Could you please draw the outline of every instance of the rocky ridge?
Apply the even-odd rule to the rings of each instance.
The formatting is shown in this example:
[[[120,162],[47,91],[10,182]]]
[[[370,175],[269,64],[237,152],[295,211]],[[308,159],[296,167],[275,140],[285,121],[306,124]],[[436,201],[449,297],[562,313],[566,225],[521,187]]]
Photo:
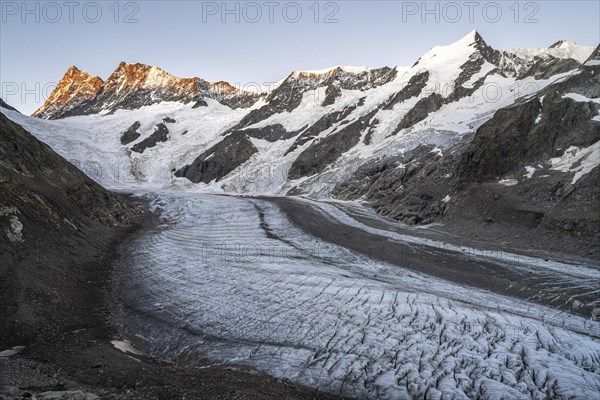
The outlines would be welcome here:
[[[221,83],[230,102],[210,98],[211,86],[205,83],[201,97],[183,99],[181,108],[156,106],[157,117],[133,110],[118,122],[134,140],[125,144],[139,176],[146,180],[160,179],[165,185],[208,184],[232,193],[287,194],[354,199],[370,202],[378,212],[408,224],[425,224],[447,220],[457,207],[468,209],[469,204],[457,205],[456,201],[476,189],[495,187],[500,193],[512,193],[510,208],[521,207],[512,219],[530,227],[544,226],[567,227],[573,233],[573,223],[562,217],[550,223],[563,195],[584,203],[589,196],[570,196],[571,189],[595,175],[595,146],[599,122],[597,118],[597,50],[562,40],[545,49],[495,50],[475,30],[453,44],[433,47],[410,67],[378,68],[336,67],[318,71],[293,71],[276,87],[257,98],[237,96],[235,89]],[[176,117],[168,136],[154,141],[152,128],[167,115]],[[546,181],[550,175],[556,193],[539,192],[535,200],[520,189]],[[469,208],[490,227],[503,218],[501,211],[491,212],[480,207]],[[144,84],[130,84],[123,94],[134,108],[143,103],[130,100],[143,97]],[[581,235],[593,228],[595,215],[591,209],[587,222],[578,223]],[[131,132],[127,128],[140,121],[145,129]],[[81,113],[95,113],[95,108],[80,108]],[[537,204],[547,197],[550,203]],[[128,108],[116,101],[115,107]]]
[[[199,78],[178,78],[157,67],[138,63],[132,64],[122,62],[105,82],[73,66],[67,71],[42,107],[34,112],[33,116],[49,119],[65,118],[70,116],[112,112],[121,109],[136,109],[141,107],[166,101],[170,102],[193,103],[199,106],[204,105],[207,98],[216,99],[234,108],[245,106],[256,101],[260,94],[241,90],[225,82],[212,83]]]

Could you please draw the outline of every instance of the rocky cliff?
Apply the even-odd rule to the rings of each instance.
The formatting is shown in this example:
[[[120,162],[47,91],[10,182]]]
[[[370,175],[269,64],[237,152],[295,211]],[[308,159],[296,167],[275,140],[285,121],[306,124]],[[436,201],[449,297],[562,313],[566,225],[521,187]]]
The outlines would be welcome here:
[[[455,226],[465,234],[492,235],[507,227],[516,238],[534,232],[536,228],[545,228],[565,237],[584,238],[589,254],[597,254],[600,235],[600,208],[597,203],[600,193],[600,131],[600,66],[598,61],[598,47],[574,75],[550,85],[543,90],[495,113],[493,117],[472,134],[465,137],[455,145],[443,151],[432,146],[422,146],[401,155],[385,157],[359,168],[351,178],[338,184],[332,193],[337,197],[347,199],[361,199],[371,202],[380,213],[410,224],[440,222],[448,226]],[[510,235],[504,229],[503,236]]]
[[[90,314],[88,298],[95,296],[102,298],[102,286],[110,268],[110,246],[122,233],[124,228],[132,224],[140,215],[140,211],[125,198],[108,192],[22,128],[9,120],[4,114],[0,114],[0,313],[3,322],[0,327],[0,347],[27,342],[34,339],[53,337],[73,324],[95,326],[101,323],[99,315]],[[84,285],[79,280],[98,278],[97,283]]]

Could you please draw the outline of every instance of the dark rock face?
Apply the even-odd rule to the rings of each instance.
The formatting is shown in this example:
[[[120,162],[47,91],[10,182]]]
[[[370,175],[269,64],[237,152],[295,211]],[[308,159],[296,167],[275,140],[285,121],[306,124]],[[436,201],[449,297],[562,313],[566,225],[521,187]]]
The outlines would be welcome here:
[[[589,243],[600,242],[600,214],[597,202],[600,190],[600,168],[596,168],[572,183],[574,172],[567,173],[553,170],[549,160],[563,155],[569,147],[587,148],[600,140],[600,123],[591,119],[600,114],[600,106],[594,101],[576,101],[565,95],[576,93],[591,99],[600,97],[600,65],[581,65],[579,73],[552,85],[537,94],[498,111],[473,134],[468,135],[451,147],[443,150],[443,158],[431,150],[431,146],[422,146],[398,156],[382,158],[361,166],[351,178],[337,185],[332,194],[341,199],[366,199],[379,213],[409,224],[441,222],[448,228],[467,236],[474,233],[492,238],[502,234],[506,241],[523,234],[536,244],[536,229],[542,229],[550,235],[569,236],[580,247],[577,237],[589,238]],[[500,184],[499,179],[513,178],[515,184],[511,186]],[[526,166],[536,168],[531,178],[525,176]],[[590,251],[600,251],[597,245]]]
[[[547,79],[555,75],[576,69],[581,65],[578,61],[571,59],[559,59],[553,57],[549,59],[537,59],[528,72],[523,77],[532,76],[536,79]]]
[[[425,72],[417,74],[410,78],[406,85],[398,92],[392,96],[387,101],[381,108],[384,110],[391,110],[395,104],[403,102],[411,98],[419,95],[426,86],[428,82],[429,78],[429,72],[425,70]]]
[[[324,74],[317,74],[301,72],[290,74],[278,87],[273,90],[265,100],[267,104],[259,109],[252,110],[235,126],[222,135],[237,131],[266,119],[275,114],[285,112],[290,112],[297,108],[306,94],[314,96],[313,101],[320,102],[324,106],[331,105],[340,94],[342,89],[351,89],[364,90],[384,84],[395,78],[397,71],[388,67],[357,73],[348,72],[338,67]],[[339,122],[352,112],[357,107],[350,107],[341,112],[334,112],[323,117],[312,126],[304,128],[296,132],[282,132],[280,127],[268,126],[264,128],[254,128],[250,130],[243,130],[250,136],[274,141],[277,136],[281,139],[287,139],[302,133],[297,142],[289,149],[288,153],[310,140],[335,123]],[[326,87],[326,94],[324,99],[318,98],[316,90],[320,87]],[[259,130],[266,130],[260,134]]]
[[[168,140],[169,135],[169,131],[164,123],[160,123],[156,125],[156,130],[147,138],[136,144],[130,149],[135,152],[142,153],[148,148],[154,147],[160,142],[164,142]]]
[[[369,200],[376,211],[381,214],[409,224],[424,224],[432,222],[442,216],[447,203],[443,201],[444,197],[450,193],[455,179],[452,174],[459,159],[460,148],[464,147],[464,142],[457,144],[455,151],[446,153],[441,157],[438,152],[431,151],[435,148],[430,145],[422,145],[401,155],[385,157],[364,165],[358,169],[350,180],[338,184],[332,193],[337,198],[352,200],[363,198]]]
[[[541,109],[541,103],[536,99],[525,103],[499,110],[492,119],[480,127],[471,144],[465,154],[458,170],[459,174],[464,181],[482,181],[491,180],[510,172],[516,172],[527,158],[527,149],[525,145],[528,140],[528,132],[534,128],[535,120]]]
[[[360,133],[361,123],[357,121],[344,129],[314,142],[303,152],[298,157],[293,163],[288,175],[288,179],[297,179],[305,176],[309,176],[322,171],[331,163],[341,156],[345,152],[354,146],[359,142],[361,134]]]
[[[571,92],[579,93],[589,98],[600,98],[600,82],[597,77],[600,67],[596,67],[583,67],[580,73],[566,80],[550,86],[531,99],[500,110],[495,114],[493,118],[480,127],[471,145],[465,154],[459,168],[458,172],[463,180],[480,182],[497,178],[511,172],[515,174],[524,167],[562,155],[565,149],[571,146],[584,147],[590,146],[600,138],[600,125],[591,119],[600,113],[600,108],[595,102],[579,102],[563,96]]]
[[[244,117],[237,125],[230,129],[227,133],[246,127],[261,121],[277,113],[290,112],[297,108],[306,94],[313,96],[312,101],[318,102],[325,106],[333,104],[340,94],[342,89],[351,90],[365,90],[388,83],[396,77],[397,72],[395,68],[384,67],[357,73],[345,71],[341,67],[336,67],[326,73],[320,74],[305,72],[295,72],[291,74],[276,88],[271,92],[265,100],[267,104],[260,108],[253,110]],[[325,87],[325,98],[319,98],[316,88]]]
[[[116,227],[128,225],[141,214],[124,199],[105,190],[18,125],[9,120],[2,114],[0,120],[0,315],[3,322],[0,326],[0,342],[5,349],[12,339],[21,344],[36,337],[50,337],[77,320],[82,324],[98,325],[98,316],[89,312],[83,299],[93,296],[102,297],[100,284],[85,286],[80,283],[79,271],[95,271],[98,276],[107,273],[99,264],[106,255],[108,242],[116,236]],[[74,301],[65,294],[76,292],[80,301]]]
[[[206,101],[202,99],[198,99],[194,104],[192,107],[194,109],[201,107],[204,107],[208,106],[207,102]]]
[[[108,94],[104,95],[101,94],[91,102],[82,104],[81,107],[72,110],[71,112],[61,116],[61,118],[68,116],[91,114],[97,113],[106,107],[106,104],[112,104],[109,114],[114,113],[117,109],[133,110],[138,109],[144,106],[166,101],[186,103],[192,102],[195,98],[195,94],[182,93],[172,92],[167,89],[159,90],[152,89],[148,90],[139,90],[122,97],[117,98],[113,95]]]
[[[531,59],[524,59],[517,55],[506,51],[501,53],[502,55],[498,65],[499,71],[504,75],[513,76],[518,79],[521,79],[532,76],[538,79],[545,79],[549,78],[555,74],[566,72],[577,68],[581,64],[576,60],[558,58],[550,55],[540,56],[536,56]]]
[[[359,90],[363,91],[389,83],[397,76],[397,70],[394,68],[384,67],[382,68],[374,69],[358,73],[347,72],[340,68],[337,68],[324,83],[326,87],[325,98],[322,103],[323,106],[332,105],[341,94],[341,89],[350,90]]]
[[[141,125],[139,121],[135,121],[125,132],[124,131],[121,137],[121,144],[125,145],[130,143],[138,139],[141,135],[136,131],[139,129]]]
[[[246,135],[241,132],[236,132],[231,134],[196,158],[191,165],[188,165],[175,172],[175,176],[180,177],[185,177],[195,183],[201,182],[208,183],[214,180],[218,181],[239,166],[249,160],[252,155],[258,151]]]
[[[200,79],[198,82],[199,93],[203,99],[212,99],[217,101],[222,104],[234,109],[251,107],[258,99],[265,95],[250,91],[241,90],[224,81],[213,83],[208,82]],[[200,99],[193,107],[194,108],[201,106],[208,106],[205,100]]]
[[[487,76],[498,72],[501,75],[505,75],[497,68],[495,68],[490,71],[484,76],[480,78],[469,88],[464,86],[465,83],[470,80],[473,76],[479,72],[487,60],[485,57],[475,52],[475,58],[469,60],[461,66],[461,72],[455,81],[453,92],[445,102],[449,102],[456,101],[466,97],[470,96],[474,93],[483,85]]]
[[[317,136],[322,132],[328,129],[335,124],[343,120],[355,110],[357,106],[349,106],[338,112],[334,112],[326,114],[315,123],[303,131],[294,142],[290,148],[286,151],[286,155],[292,152]]]
[[[233,131],[239,130],[268,118],[276,113],[289,112],[297,108],[301,103],[304,93],[312,91],[315,97],[313,101],[318,101],[315,90],[318,86],[322,78],[302,75],[291,74],[276,88],[270,93],[266,99],[266,104],[260,108],[251,111],[235,126],[229,130],[226,134]]]
[[[401,130],[410,127],[426,118],[428,114],[437,111],[444,104],[444,100],[441,95],[435,93],[418,101],[414,107],[403,117],[395,131],[396,133]]]
[[[294,136],[297,132],[287,132],[284,127],[280,124],[275,124],[259,128],[248,128],[237,132],[240,132],[250,137],[266,140],[270,142],[274,142],[278,140],[284,140]]]
[[[168,117],[163,118],[163,122],[168,123],[176,123],[176,120],[172,118],[167,116]]]
[[[371,117],[373,112],[343,127],[339,131],[314,142],[305,150],[299,155],[292,165],[288,174],[288,179],[297,179],[305,176],[309,176],[322,171],[330,164],[336,160],[344,153],[356,145],[360,140],[361,134]]]
[[[375,118],[370,122],[370,126],[368,128],[367,132],[364,137],[363,142],[364,144],[369,145],[371,144],[373,136],[375,129],[379,124],[380,123],[379,119]]]
[[[496,65],[499,63],[501,56],[501,52],[494,49],[486,43],[482,36],[477,32],[475,34],[475,47],[484,59],[492,64]]]

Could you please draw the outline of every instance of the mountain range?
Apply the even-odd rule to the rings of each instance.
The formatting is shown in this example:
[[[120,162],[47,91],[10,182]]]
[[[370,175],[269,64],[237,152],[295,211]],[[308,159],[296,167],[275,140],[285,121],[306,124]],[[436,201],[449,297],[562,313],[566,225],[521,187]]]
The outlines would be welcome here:
[[[409,67],[335,67],[317,71],[294,71],[272,88],[256,90],[237,87],[226,82],[209,82],[200,78],[178,78],[156,67],[122,62],[106,81],[71,66],[43,106],[30,117],[18,116],[14,118],[105,186],[146,185],[192,190],[244,194],[293,195],[363,201],[382,214],[409,224],[440,223],[473,233],[476,227],[506,224],[517,229],[505,235],[512,237],[521,235],[523,230],[543,226],[562,233],[599,235],[600,219],[593,199],[598,197],[598,170],[600,127],[599,49],[560,41],[545,49],[494,50],[475,30],[450,45],[433,47]]]

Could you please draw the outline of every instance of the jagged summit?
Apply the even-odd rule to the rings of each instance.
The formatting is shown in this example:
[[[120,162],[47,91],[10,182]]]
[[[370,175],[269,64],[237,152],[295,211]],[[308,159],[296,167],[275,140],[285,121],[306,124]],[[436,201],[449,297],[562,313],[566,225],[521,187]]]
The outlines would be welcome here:
[[[339,72],[345,72],[357,74],[369,71],[369,68],[365,66],[341,66],[339,65],[331,67],[318,70],[308,70],[292,71],[291,76],[299,78],[309,78],[321,76],[327,76],[332,75]]]
[[[433,47],[414,63],[411,69],[413,74],[421,74],[425,72],[428,74],[428,84],[433,87],[446,88],[442,91],[438,90],[439,94],[446,97],[458,90],[455,96],[461,96],[468,93],[463,93],[462,83],[466,83],[470,90],[474,88],[476,81],[484,78],[487,73],[491,73],[497,65],[500,57],[499,52],[487,44],[477,30],[473,30],[466,35],[451,44]],[[482,71],[482,76],[476,75]]]
[[[96,76],[92,76],[85,71],[80,69],[73,65],[68,69],[44,104],[32,115],[43,118],[49,118],[57,113],[61,113],[61,110],[66,110],[74,108],[82,103],[91,99],[98,93],[103,84],[103,80]]]
[[[483,39],[477,30],[474,29],[467,34],[463,37],[454,43],[455,44],[459,44],[459,43],[463,44],[470,45],[479,41],[482,41]]]
[[[441,46],[436,46],[432,49],[440,48],[444,48],[457,50],[462,48],[469,47],[477,48],[480,46],[487,46],[487,44],[481,35],[477,30],[473,30],[458,40],[455,41],[450,44]]]
[[[80,81],[85,80],[89,78],[93,78],[98,80],[102,83],[102,79],[100,77],[91,75],[86,71],[80,69],[73,64],[66,72],[61,80],[70,81]]]
[[[197,77],[181,78],[171,74],[158,67],[140,63],[128,63],[122,60],[105,82],[97,76],[92,76],[75,66],[70,67],[48,99],[33,115],[41,118],[54,119],[77,115],[106,112],[113,112],[118,109],[133,109],[163,101],[172,101],[185,103],[206,104],[204,98],[213,98],[235,108],[241,104],[246,105],[246,100],[258,96],[246,92],[242,93],[239,89],[224,81],[212,83]]]
[[[474,53],[479,52],[485,58],[493,63],[497,57],[497,51],[489,46],[477,30],[473,30],[460,39],[448,45],[438,46],[433,47],[420,58],[416,62],[413,67],[428,69],[434,68],[438,66],[448,65],[450,69],[458,63],[463,63],[472,58]]]
[[[321,86],[326,92],[322,105],[330,105],[342,96],[342,90],[365,90],[389,83],[408,70],[406,78],[428,72],[427,84],[438,84],[442,87],[448,86],[454,89],[441,94],[445,97],[458,90],[454,98],[469,94],[462,89],[473,91],[484,81],[486,76],[495,73],[520,79],[530,76],[540,79],[577,68],[595,49],[562,40],[547,48],[537,49],[519,49],[500,51],[491,47],[477,30],[472,30],[460,39],[447,45],[433,47],[420,58],[412,67],[379,68],[335,66],[319,70],[295,70],[279,82],[275,88],[252,90],[238,88],[225,81],[211,82],[197,77],[179,78],[156,66],[121,61],[112,74],[105,81],[74,66],[70,67],[49,99],[32,115],[44,118],[53,119],[76,115],[111,113],[119,109],[133,109],[165,101],[184,103],[192,103],[194,107],[207,106],[207,99],[211,99],[231,108],[249,108],[261,97],[268,102],[277,101],[278,105],[264,105],[270,110],[265,116],[279,109],[293,109],[300,103],[304,92]]]
[[[78,68],[74,65],[72,65],[67,71],[65,74],[66,75],[72,75],[81,72],[79,68]]]
[[[548,48],[552,49],[553,48],[559,48],[571,45],[577,43],[566,41],[568,40],[560,40],[556,42],[548,47]]]
[[[169,87],[176,88],[182,90],[194,91],[197,78],[179,78],[157,67],[138,63],[132,64],[121,62],[117,68],[106,81],[104,89],[105,92],[113,90],[119,93],[126,90],[147,89],[159,89]]]

